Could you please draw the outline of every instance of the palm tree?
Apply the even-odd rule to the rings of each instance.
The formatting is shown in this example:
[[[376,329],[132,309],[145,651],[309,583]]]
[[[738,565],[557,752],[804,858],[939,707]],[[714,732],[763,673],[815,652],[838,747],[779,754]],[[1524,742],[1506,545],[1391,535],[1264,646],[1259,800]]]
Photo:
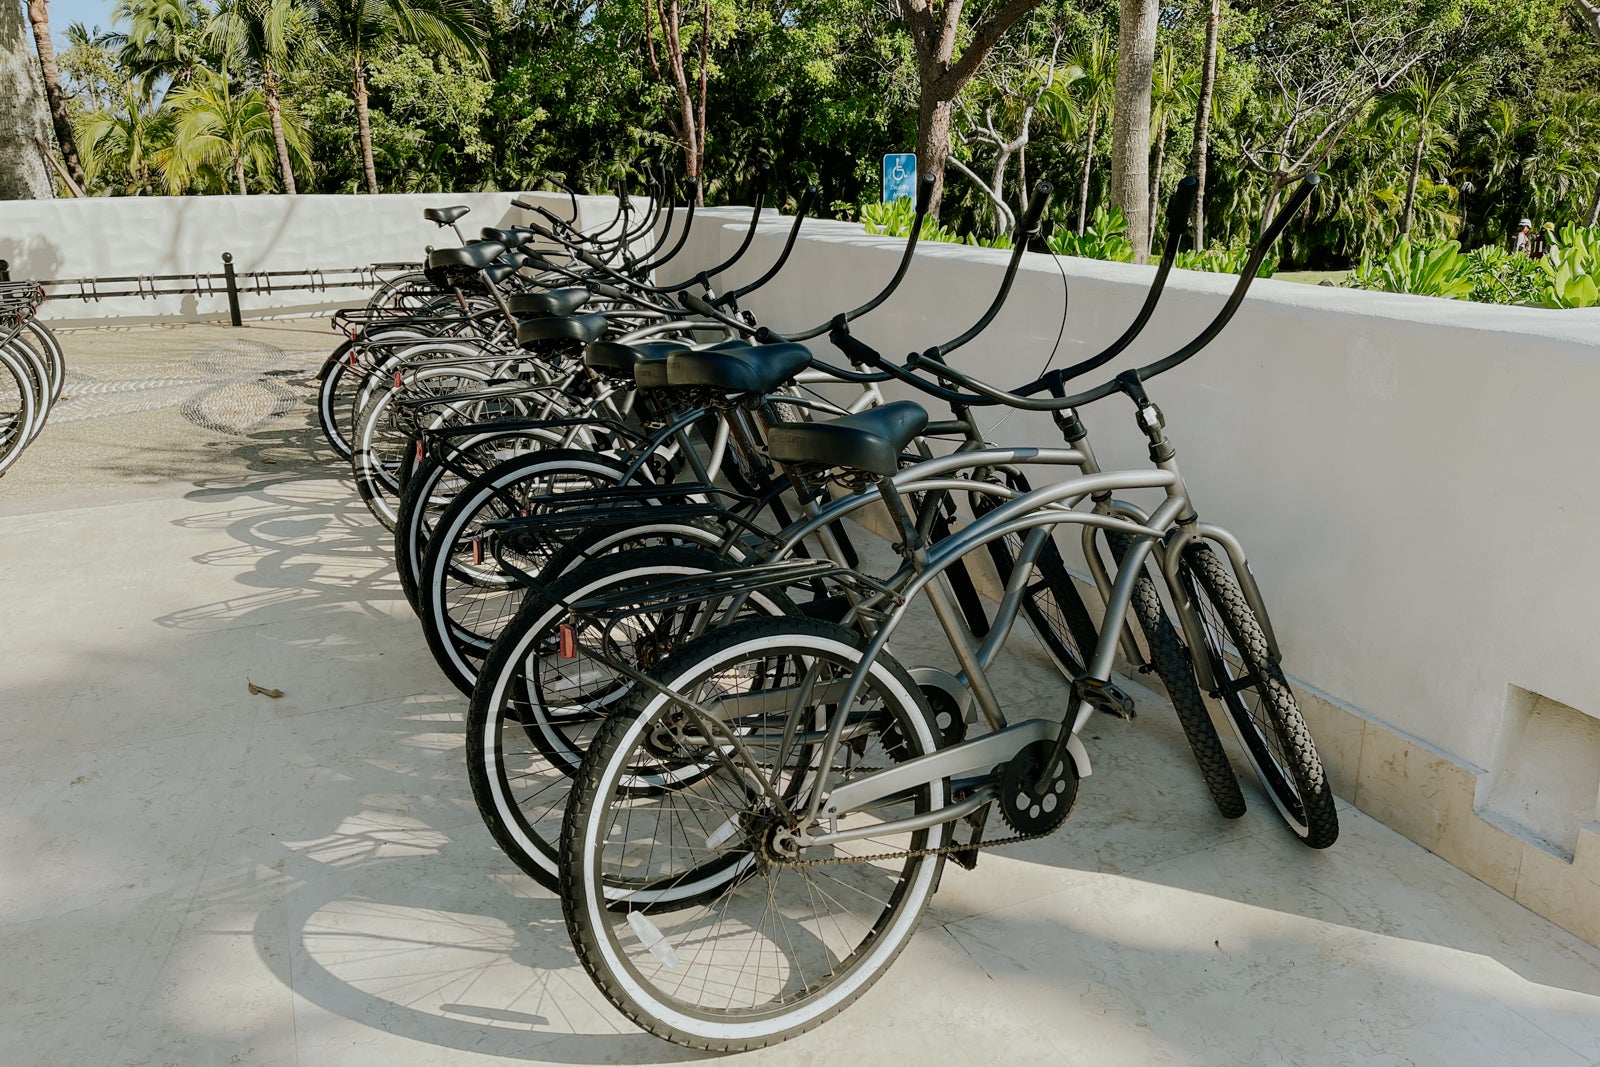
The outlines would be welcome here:
[[[171,126],[168,114],[158,112],[143,99],[132,84],[124,86],[124,97],[119,107],[91,111],[85,116],[76,132],[85,163],[86,178],[91,187],[115,185],[124,192],[135,195],[152,193],[152,174],[166,150]]]
[[[1107,33],[1101,31],[1067,61],[1064,71],[1054,80],[1041,99],[1040,111],[1064,139],[1083,138],[1084,158],[1080,173],[1077,232],[1081,236],[1087,223],[1089,192],[1095,146],[1101,122],[1111,112],[1115,83],[1116,55]]]
[[[22,21],[22,6],[15,0],[0,0],[0,199],[44,199],[53,196],[53,186],[38,144],[48,134],[48,119],[38,81],[37,67],[30,50]]]
[[[1439,74],[1433,70],[1415,72],[1400,88],[1393,90],[1380,99],[1374,115],[1381,117],[1393,114],[1402,118],[1413,143],[1407,188],[1399,231],[1400,238],[1408,235],[1413,221],[1424,155],[1435,143],[1449,138],[1449,125],[1461,120],[1484,92],[1484,78],[1476,71],[1469,69]]]
[[[1155,129],[1154,142],[1155,155],[1151,174],[1149,204],[1149,242],[1152,247],[1156,235],[1167,131],[1176,114],[1186,111],[1198,102],[1199,88],[1195,70],[1180,67],[1175,51],[1169,45],[1163,47],[1157,56],[1152,79],[1152,125]]]
[[[113,18],[114,25],[127,25],[127,32],[115,35],[119,59],[125,69],[133,73],[142,92],[149,98],[158,83],[165,81],[179,87],[205,67],[205,25],[210,13],[201,0],[117,0]]]
[[[473,18],[470,0],[306,0],[323,42],[348,64],[356,112],[361,154],[368,192],[376,195],[378,187],[372,144],[367,82],[367,64],[371,58],[404,43],[427,45],[454,56],[465,56],[481,62],[482,32]]]
[[[63,91],[50,32],[48,13],[48,0],[28,0],[28,10],[41,69],[46,97],[58,145],[61,151],[67,175],[78,192],[82,190],[84,176],[68,113],[66,97]]]
[[[297,193],[295,176],[284,127],[279,75],[291,64],[290,47],[303,50],[314,27],[308,11],[295,0],[224,0],[208,28],[212,43],[237,66],[254,71],[259,80],[270,119],[283,191],[291,195]]]
[[[291,117],[276,130],[263,91],[251,88],[240,89],[223,74],[207,74],[195,78],[171,94],[163,107],[173,115],[174,134],[171,148],[164,158],[168,190],[179,194],[207,168],[230,175],[240,195],[248,194],[247,167],[259,172],[268,171],[274,163],[276,135],[281,132],[289,149],[304,159],[308,140],[305,129]]]

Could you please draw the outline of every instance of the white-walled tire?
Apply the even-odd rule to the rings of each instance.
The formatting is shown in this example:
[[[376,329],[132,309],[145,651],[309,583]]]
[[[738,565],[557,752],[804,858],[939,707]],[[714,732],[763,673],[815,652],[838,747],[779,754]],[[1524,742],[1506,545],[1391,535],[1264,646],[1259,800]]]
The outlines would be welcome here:
[[[564,660],[559,654],[559,627],[569,616],[563,605],[603,594],[612,595],[672,577],[727,572],[738,564],[704,549],[658,545],[604,556],[567,572],[547,587],[544,596],[530,596],[494,644],[478,676],[467,717],[467,751],[469,778],[478,808],[494,838],[509,858],[548,890],[558,888],[557,859],[561,823],[571,785],[593,735],[607,715],[631,695],[633,683],[585,655]],[[627,647],[649,659],[672,638],[671,621],[652,616],[645,621],[657,630],[638,629]],[[779,617],[797,610],[787,597],[774,591],[757,591],[743,609],[746,614]]]
[[[560,858],[563,908],[578,957],[605,996],[640,1027],[675,1044],[713,1051],[738,1051],[770,1045],[811,1029],[850,1004],[885,971],[908,941],[934,889],[941,859],[927,856],[809,867],[769,861],[763,843],[774,830],[741,772],[705,776],[691,788],[640,797],[626,790],[627,780],[660,754],[676,705],[661,693],[641,691],[634,704],[608,717],[592,744],[568,805]],[[742,622],[714,631],[680,651],[653,675],[669,689],[703,701],[722,688],[764,678],[781,682],[814,669],[822,681],[866,669],[865,704],[830,712],[899,729],[890,754],[881,728],[865,738],[861,761],[910,758],[936,748],[934,720],[914,681],[885,653],[863,669],[861,637],[833,624],[793,618]],[[818,774],[815,745],[781,748],[781,730],[745,721],[737,734],[746,751],[785,752],[768,767],[755,755],[744,768],[763,774],[782,795]],[[943,845],[948,824],[801,851],[801,859],[861,856]],[[879,822],[932,810],[946,804],[946,785],[936,781],[893,805],[848,818]],[[717,763],[719,772],[741,758]]]

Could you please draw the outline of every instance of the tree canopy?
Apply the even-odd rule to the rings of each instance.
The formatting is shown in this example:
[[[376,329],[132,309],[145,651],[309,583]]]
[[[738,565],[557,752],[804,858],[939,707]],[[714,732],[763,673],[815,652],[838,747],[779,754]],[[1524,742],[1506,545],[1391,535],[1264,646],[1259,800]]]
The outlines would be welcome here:
[[[1204,157],[1206,243],[1223,248],[1241,243],[1299,173],[1318,168],[1329,176],[1328,193],[1289,230],[1285,261],[1314,268],[1350,266],[1400,239],[1501,242],[1519,220],[1583,225],[1600,212],[1600,7],[1590,0],[1164,0],[1158,6],[1149,124],[1118,121],[1117,74],[1124,5],[1115,0],[970,0],[950,18],[954,0],[120,0],[112,27],[71,26],[56,59],[90,194],[430,191],[536,187],[551,177],[590,192],[703,166],[704,196],[713,202],[741,198],[758,164],[771,163],[788,196],[815,180],[835,213],[851,217],[877,198],[879,157],[928,139],[929,76],[948,91],[943,227],[992,238],[1042,178],[1058,186],[1055,211],[1065,226],[1081,233],[1098,211],[1144,216]],[[1147,191],[1113,187],[1116,159],[1148,158]],[[1214,77],[1206,77],[1208,29],[1215,37]]]

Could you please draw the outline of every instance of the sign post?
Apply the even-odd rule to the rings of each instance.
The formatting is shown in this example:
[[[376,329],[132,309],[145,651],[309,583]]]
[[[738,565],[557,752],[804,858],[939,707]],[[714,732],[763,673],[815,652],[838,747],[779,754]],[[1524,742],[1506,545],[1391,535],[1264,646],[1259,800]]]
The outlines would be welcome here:
[[[914,153],[888,153],[883,156],[882,167],[882,203],[890,203],[899,199],[915,199],[917,183],[917,161]]]

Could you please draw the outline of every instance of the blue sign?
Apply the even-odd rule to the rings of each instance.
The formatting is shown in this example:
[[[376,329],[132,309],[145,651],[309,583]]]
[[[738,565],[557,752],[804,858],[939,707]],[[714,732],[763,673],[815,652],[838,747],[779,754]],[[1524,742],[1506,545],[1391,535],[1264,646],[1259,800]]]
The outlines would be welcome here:
[[[900,198],[915,199],[917,179],[917,161],[914,153],[890,153],[884,155],[882,166],[882,202],[889,203]]]

